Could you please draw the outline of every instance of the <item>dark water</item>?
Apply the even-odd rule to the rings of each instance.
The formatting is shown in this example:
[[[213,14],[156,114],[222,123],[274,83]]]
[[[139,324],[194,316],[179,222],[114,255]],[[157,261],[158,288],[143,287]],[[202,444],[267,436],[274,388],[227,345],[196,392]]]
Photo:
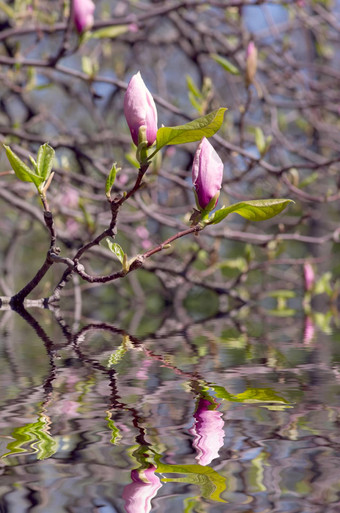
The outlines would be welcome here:
[[[281,319],[249,311],[244,315],[183,323],[173,318],[166,319],[158,332],[139,339],[111,324],[86,321],[74,327],[57,313],[31,309],[24,319],[16,312],[1,312],[1,351],[0,355],[1,411],[0,466],[1,512],[21,513],[26,511],[60,513],[120,512],[124,513],[171,512],[195,513],[258,512],[334,513],[340,510],[340,439],[339,416],[340,410],[339,335],[334,318],[327,324],[318,317]]]

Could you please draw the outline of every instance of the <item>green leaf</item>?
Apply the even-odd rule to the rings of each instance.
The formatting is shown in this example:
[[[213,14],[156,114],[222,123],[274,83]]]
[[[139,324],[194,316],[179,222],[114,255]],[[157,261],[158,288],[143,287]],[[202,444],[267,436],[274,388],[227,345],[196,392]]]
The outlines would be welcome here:
[[[117,162],[113,163],[113,164],[106,182],[105,192],[107,197],[110,198],[110,196],[111,190],[116,178],[117,172],[121,171],[120,170],[120,168],[117,168]]]
[[[31,164],[32,164],[35,174],[39,175],[36,161],[34,159],[31,155],[29,155],[29,159]]]
[[[111,39],[123,34],[129,31],[129,26],[127,25],[118,25],[116,26],[105,27],[90,33],[87,37],[88,39],[93,38],[97,39],[106,38],[111,38]]]
[[[126,160],[134,167],[138,169],[139,169],[140,165],[140,164],[136,159],[135,157],[136,151],[134,151],[134,156],[130,154],[126,153],[125,156]]]
[[[226,71],[234,75],[239,75],[240,73],[237,67],[233,65],[230,61],[223,57],[217,54],[211,54],[210,56]]]
[[[305,179],[301,181],[300,185],[299,183],[299,188],[303,188],[307,186],[312,184],[314,182],[319,179],[319,173],[315,172],[313,172]]]
[[[31,182],[35,184],[38,189],[39,185],[43,182],[43,179],[32,171],[11,149],[9,146],[4,145],[6,152],[7,157],[17,177],[22,181],[27,182]]]
[[[44,181],[48,180],[52,170],[54,157],[55,153],[54,149],[46,143],[41,145],[38,151],[37,158],[37,171],[39,175]]]
[[[158,130],[157,135],[157,151],[166,145],[173,145],[194,142],[200,140],[204,137],[210,137],[216,133],[222,125],[224,113],[227,109],[225,108],[221,108],[186,124],[173,127],[163,127]]]
[[[1,10],[10,18],[15,18],[16,14],[17,14],[14,9],[13,9],[9,6],[5,2],[1,0],[0,3],[0,10]]]
[[[200,99],[204,98],[194,82],[190,75],[186,75],[186,80],[187,86],[190,92],[196,97]]]
[[[259,127],[255,127],[255,142],[258,150],[261,156],[263,156],[265,152],[266,148],[266,142],[262,129]]]
[[[197,110],[201,115],[202,111],[202,101],[200,104],[199,100],[198,102],[194,94],[190,91],[189,92],[188,96],[191,104],[195,110]]]
[[[254,221],[261,221],[269,219],[281,213],[290,203],[295,203],[289,199],[266,199],[264,200],[253,200],[236,203],[228,207],[224,207],[216,211],[212,217],[209,220],[207,224],[216,224],[220,222],[232,213],[236,213],[249,220]]]
[[[125,254],[123,250],[119,244],[115,243],[112,243],[107,237],[106,241],[111,252],[115,254],[118,259],[121,263],[123,266],[124,260],[124,256]]]
[[[93,74],[93,67],[91,58],[88,56],[82,56],[81,64],[82,68],[82,71],[86,74],[91,77]]]

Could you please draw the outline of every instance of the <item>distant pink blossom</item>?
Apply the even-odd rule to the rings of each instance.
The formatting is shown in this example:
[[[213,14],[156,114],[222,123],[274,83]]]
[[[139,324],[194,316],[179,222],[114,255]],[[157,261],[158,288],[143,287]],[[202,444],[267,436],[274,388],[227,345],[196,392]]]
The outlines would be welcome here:
[[[147,228],[143,226],[139,226],[136,228],[136,232],[137,236],[141,239],[141,244],[144,250],[145,249],[149,249],[152,245],[152,243],[149,237],[150,236],[149,232]]]
[[[134,33],[138,32],[139,28],[138,30],[138,25],[135,23],[130,23],[128,27],[129,31]]]
[[[136,229],[136,233],[141,239],[145,239],[145,238],[149,237],[149,232],[145,226],[138,226]]]
[[[199,401],[197,409],[194,415],[195,419],[195,423],[190,431],[194,436],[193,446],[197,452],[196,460],[202,465],[208,465],[214,459],[218,457],[220,448],[223,447],[224,441],[224,422],[222,417],[222,413],[216,410],[217,405],[212,404],[211,402],[202,398]]]
[[[69,218],[68,218],[66,222],[66,229],[68,236],[73,237],[79,234],[80,229],[80,225],[75,219]]]
[[[94,18],[93,14],[95,9],[95,6],[92,0],[74,0],[74,5],[73,17],[76,28],[79,33],[81,33],[91,28],[94,22]]]
[[[125,173],[119,173],[118,178],[118,180],[120,184],[125,185],[128,181],[129,178],[127,174]]]
[[[152,246],[152,242],[148,239],[146,239],[142,241],[141,245],[143,249],[147,250],[151,248]]]
[[[79,201],[79,192],[75,189],[72,187],[67,186],[64,192],[61,200],[63,205],[70,208],[74,208],[78,207]]]
[[[156,496],[157,492],[162,485],[162,484],[159,478],[155,473],[157,467],[151,466],[151,467],[142,471],[135,469],[131,472],[132,483],[129,484],[124,488],[122,496],[125,501],[125,507],[126,513],[149,513],[151,510],[151,500]]]

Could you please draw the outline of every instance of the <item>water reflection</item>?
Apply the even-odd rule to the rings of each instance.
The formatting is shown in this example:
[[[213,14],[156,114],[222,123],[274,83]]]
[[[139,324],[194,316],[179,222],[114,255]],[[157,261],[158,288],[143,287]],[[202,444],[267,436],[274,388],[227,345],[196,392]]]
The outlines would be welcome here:
[[[201,397],[198,401],[197,409],[194,415],[195,423],[190,432],[194,437],[193,446],[197,452],[196,460],[202,465],[209,465],[219,454],[219,450],[223,447],[224,433],[224,422],[222,418],[222,413],[216,410],[218,403],[211,398]]]
[[[124,489],[122,495],[125,502],[125,509],[127,513],[149,513],[151,509],[151,499],[156,496],[157,492],[162,485],[162,484],[159,478],[155,473],[156,467],[152,466],[144,470],[132,470],[131,475],[132,483],[127,485]]]
[[[295,511],[336,511],[339,507],[338,466],[339,369],[338,332],[323,334],[314,313],[286,329],[286,320],[254,316],[247,326],[248,319],[224,317],[183,323],[173,318],[166,320],[158,332],[141,339],[111,324],[87,320],[75,330],[71,329],[61,312],[22,311],[2,313],[2,348],[0,358],[2,397],[0,464],[2,495],[0,511],[13,512],[83,512],[106,511],[132,513],[182,511],[186,513],[204,512]]]

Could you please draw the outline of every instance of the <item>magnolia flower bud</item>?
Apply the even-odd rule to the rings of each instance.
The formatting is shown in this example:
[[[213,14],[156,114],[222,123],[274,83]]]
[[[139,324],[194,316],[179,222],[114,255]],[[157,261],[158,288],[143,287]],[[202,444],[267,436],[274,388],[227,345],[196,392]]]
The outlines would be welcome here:
[[[139,134],[140,128],[144,128],[146,132],[146,141],[148,146],[150,146],[155,142],[157,134],[157,111],[153,97],[145,85],[140,73],[139,72],[133,76],[130,81],[124,97],[124,112],[131,134],[133,141],[137,147],[140,142],[139,139]]]
[[[91,28],[94,22],[94,18],[93,14],[95,9],[95,6],[92,0],[74,0],[73,9],[73,17],[76,28],[79,33],[81,33],[86,30]]]
[[[209,465],[212,460],[218,457],[218,453],[220,449],[224,444],[224,422],[222,418],[222,413],[216,410],[217,404],[215,404],[206,399],[201,398],[200,397],[195,415],[195,424],[190,431],[194,436],[193,446],[197,452],[196,460],[202,465]]]
[[[253,83],[255,76],[257,68],[257,50],[255,45],[253,41],[251,41],[248,45],[247,49],[246,58],[246,85],[248,86]]]
[[[158,490],[162,485],[161,481],[155,473],[156,468],[153,466],[142,471],[136,469],[131,472],[132,483],[129,484],[124,488],[122,496],[125,501],[125,507],[126,513],[148,513],[152,510],[151,501],[156,495]]]
[[[197,149],[194,159],[192,169],[192,179],[196,196],[197,205],[200,210],[207,209],[211,210],[216,206],[220,192],[223,176],[223,172],[224,166],[222,161],[208,140],[204,137],[201,141]]]

